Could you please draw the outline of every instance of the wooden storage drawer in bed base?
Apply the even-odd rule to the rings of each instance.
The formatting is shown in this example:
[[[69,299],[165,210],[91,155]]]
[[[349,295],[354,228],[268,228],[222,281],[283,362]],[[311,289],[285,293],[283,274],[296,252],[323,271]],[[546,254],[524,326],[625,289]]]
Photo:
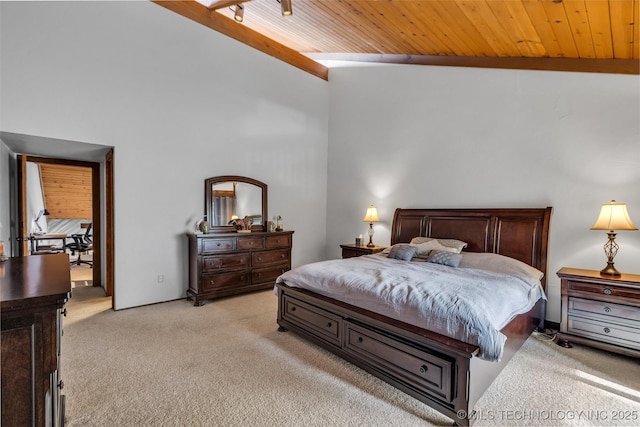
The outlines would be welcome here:
[[[345,335],[344,350],[366,360],[374,366],[382,369],[409,387],[415,388],[418,392],[432,395],[436,398],[448,403],[452,402],[452,386],[455,360],[441,355],[435,355],[422,349],[402,343],[395,339],[345,320]]]

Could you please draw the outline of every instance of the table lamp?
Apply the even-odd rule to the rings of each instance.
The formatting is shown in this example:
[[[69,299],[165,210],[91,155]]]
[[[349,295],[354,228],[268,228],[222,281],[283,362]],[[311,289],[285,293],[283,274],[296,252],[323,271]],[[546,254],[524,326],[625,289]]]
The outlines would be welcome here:
[[[369,222],[369,227],[368,232],[369,238],[369,242],[366,247],[373,247],[375,246],[372,240],[374,234],[373,223],[379,221],[377,210],[372,204],[367,210],[365,217],[363,218],[363,222]]]
[[[616,234],[615,230],[639,230],[632,222],[627,211],[626,204],[620,203],[616,203],[614,199],[609,204],[603,204],[598,219],[590,230],[607,230],[608,240],[604,246],[604,250],[607,257],[607,266],[599,272],[604,275],[615,276],[622,275],[619,271],[615,269],[613,260],[618,251],[619,247],[615,240]]]
[[[38,222],[43,215],[48,216],[46,215],[50,215],[49,211],[45,208],[45,209],[40,210],[36,217],[35,216],[34,222],[38,230],[35,234],[44,234],[43,230],[39,223]]]

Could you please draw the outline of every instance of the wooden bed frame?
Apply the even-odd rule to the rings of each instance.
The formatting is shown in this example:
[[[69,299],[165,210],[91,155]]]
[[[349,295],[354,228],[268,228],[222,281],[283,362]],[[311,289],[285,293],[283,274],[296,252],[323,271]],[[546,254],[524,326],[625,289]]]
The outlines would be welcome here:
[[[454,424],[468,426],[475,421],[474,405],[534,330],[543,326],[546,308],[545,300],[539,300],[531,311],[518,316],[500,331],[508,337],[500,362],[485,361],[477,357],[478,347],[417,327],[305,290],[278,284],[278,323],[281,331],[291,330],[372,374],[453,419]],[[497,253],[521,260],[545,273],[542,283],[546,290],[547,251],[549,227],[552,207],[536,209],[396,209],[391,230],[391,244],[409,242],[415,236],[458,239],[469,243],[465,251]]]

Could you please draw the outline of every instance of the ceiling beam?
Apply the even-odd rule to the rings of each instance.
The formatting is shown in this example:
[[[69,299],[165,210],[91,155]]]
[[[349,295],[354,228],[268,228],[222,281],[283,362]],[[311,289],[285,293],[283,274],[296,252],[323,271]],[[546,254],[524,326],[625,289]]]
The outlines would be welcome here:
[[[541,58],[519,57],[472,57],[450,56],[408,55],[379,54],[310,53],[306,55],[314,60],[323,61],[331,60],[338,61],[367,62],[400,64],[423,65],[456,66],[484,68],[517,69],[581,72],[621,74],[640,74],[640,62],[636,59],[601,59],[579,58]]]
[[[219,32],[300,69],[328,81],[328,68],[312,59],[289,48],[269,38],[214,11],[195,1],[160,1],[152,0],[152,2],[185,17]]]

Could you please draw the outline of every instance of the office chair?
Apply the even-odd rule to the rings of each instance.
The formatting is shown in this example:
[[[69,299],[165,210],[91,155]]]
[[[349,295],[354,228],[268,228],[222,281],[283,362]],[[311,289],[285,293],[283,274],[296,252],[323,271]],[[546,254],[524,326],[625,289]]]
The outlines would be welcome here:
[[[71,250],[71,255],[75,255],[76,250],[78,252],[78,256],[76,260],[70,261],[70,265],[77,265],[86,264],[92,266],[92,261],[87,260],[83,260],[81,257],[82,253],[93,249],[91,232],[92,224],[90,223],[87,228],[84,234],[73,234],[70,236],[73,240],[73,242],[66,245],[67,249]]]

